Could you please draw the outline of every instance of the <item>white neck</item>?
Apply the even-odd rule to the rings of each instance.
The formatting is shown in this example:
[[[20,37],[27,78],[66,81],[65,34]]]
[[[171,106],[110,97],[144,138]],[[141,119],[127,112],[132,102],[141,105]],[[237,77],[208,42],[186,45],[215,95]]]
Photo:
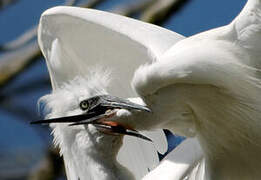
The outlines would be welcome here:
[[[93,126],[67,126],[69,124],[55,123],[50,125],[53,129],[54,143],[60,147],[60,151],[64,158],[66,172],[68,180],[110,180],[125,179],[127,180],[134,179],[133,175],[124,167],[117,162],[116,158],[119,150],[122,144],[122,137],[118,136],[111,136],[100,132]],[[105,90],[109,82],[109,77],[107,72],[103,70],[103,72],[98,71],[85,76],[89,78],[87,78],[80,76],[57,88],[52,93],[41,98],[41,102],[45,102],[45,108],[47,113],[46,118],[62,117],[75,115],[83,113],[79,106],[79,102],[85,99],[96,95],[107,94]]]
[[[116,157],[119,149],[122,143],[122,139],[120,137],[114,136],[105,135],[99,132],[91,132],[83,128],[81,129],[75,129],[73,133],[70,128],[69,132],[62,127],[62,131],[59,131],[59,127],[56,127],[54,133],[55,136],[59,135],[61,151],[64,157],[66,169],[67,176],[69,180],[97,180],[95,179],[104,180],[122,180],[120,179],[132,180],[134,179],[133,175],[123,166],[117,162]]]
[[[174,133],[180,132],[188,136],[195,133],[204,152],[206,172],[205,180],[237,180],[260,179],[261,175],[260,166],[261,168],[261,158],[260,154],[261,150],[261,124],[259,120],[261,116],[261,104],[258,99],[252,99],[248,96],[233,95],[231,92],[227,92],[214,86],[202,85],[193,86],[185,84],[174,85],[160,91],[160,96],[145,97],[146,104],[149,104],[154,114],[151,113],[146,116],[142,117],[144,122],[155,124],[158,122],[163,123],[158,125],[171,129]],[[140,125],[139,130],[147,126]]]

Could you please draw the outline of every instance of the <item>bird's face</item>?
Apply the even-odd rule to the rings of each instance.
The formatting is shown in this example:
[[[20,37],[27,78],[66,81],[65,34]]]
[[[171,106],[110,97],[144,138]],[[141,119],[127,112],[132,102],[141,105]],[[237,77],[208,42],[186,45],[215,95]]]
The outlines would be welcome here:
[[[116,115],[122,112],[129,113],[137,112],[142,111],[149,113],[150,109],[145,106],[140,105],[127,100],[109,95],[101,95],[97,96],[94,96],[90,98],[85,99],[79,102],[78,107],[72,114],[79,113],[75,115],[69,115],[62,117],[43,120],[31,122],[34,124],[45,123],[43,124],[50,123],[66,123],[73,128],[77,126],[84,125],[87,127],[91,124],[93,126],[100,132],[111,135],[115,135],[119,136],[124,135],[128,135],[132,136],[146,140],[151,141],[151,140],[137,131],[118,122],[112,120]]]

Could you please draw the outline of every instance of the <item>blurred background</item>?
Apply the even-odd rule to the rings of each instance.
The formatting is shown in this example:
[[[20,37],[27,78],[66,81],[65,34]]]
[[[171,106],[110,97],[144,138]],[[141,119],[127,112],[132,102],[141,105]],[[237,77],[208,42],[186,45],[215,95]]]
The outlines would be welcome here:
[[[28,122],[39,119],[39,115],[37,107],[37,102],[40,97],[50,92],[51,90],[47,69],[43,58],[38,47],[36,35],[39,18],[43,11],[51,7],[59,5],[79,6],[87,8],[93,8],[112,12],[140,19],[147,22],[154,23],[181,34],[185,36],[190,36],[206,30],[227,24],[238,14],[247,0],[150,0],[43,0],[0,0],[0,110],[0,180],[23,180],[27,179],[34,180],[46,180],[65,179],[62,160],[59,156],[58,151],[52,145],[52,140],[49,127],[39,126],[31,126]],[[184,138],[174,136],[166,131],[169,143],[169,150],[173,149]]]

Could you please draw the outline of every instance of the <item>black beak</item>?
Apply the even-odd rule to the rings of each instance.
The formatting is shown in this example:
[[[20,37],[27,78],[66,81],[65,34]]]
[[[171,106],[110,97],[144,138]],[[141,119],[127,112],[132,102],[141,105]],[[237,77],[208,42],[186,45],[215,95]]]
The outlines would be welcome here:
[[[31,124],[42,124],[59,123],[73,123],[81,121],[88,119],[92,119],[93,115],[94,114],[83,114],[79,115],[69,116],[64,117],[54,118],[43,120],[33,121],[29,123]]]
[[[62,123],[70,123],[69,126],[71,126],[93,124],[96,128],[105,133],[116,135],[128,135],[132,136],[146,140],[151,141],[149,138],[141,134],[137,131],[123,126],[115,122],[110,121],[105,119],[114,116],[116,109],[125,109],[133,111],[140,111],[151,112],[150,109],[145,106],[133,103],[127,100],[120,98],[108,95],[103,95],[101,96],[96,96],[86,100],[83,100],[91,106],[83,114],[71,116],[55,118],[43,120],[36,121],[32,121],[31,124],[39,124]]]

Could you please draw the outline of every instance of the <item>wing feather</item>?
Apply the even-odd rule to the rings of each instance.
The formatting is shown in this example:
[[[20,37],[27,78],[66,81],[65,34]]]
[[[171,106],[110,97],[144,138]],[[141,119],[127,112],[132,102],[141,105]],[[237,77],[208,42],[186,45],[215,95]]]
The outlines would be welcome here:
[[[203,152],[201,148],[197,139],[195,138],[189,138],[185,140],[178,146],[178,147],[171,152],[161,161],[160,165],[151,172],[146,176],[142,179],[145,180],[155,180],[162,179],[166,180],[181,179],[186,179],[193,180],[203,176],[204,174],[204,169]]]
[[[125,17],[101,11],[81,8],[69,7],[55,7],[44,12],[40,21],[38,33],[38,38],[40,47],[46,59],[48,68],[50,74],[53,90],[78,76],[86,76],[87,71],[95,73],[95,68],[100,67],[111,70],[111,74],[112,80],[108,88],[108,93],[122,97],[133,97],[137,95],[131,88],[131,80],[136,69],[142,64],[158,60],[161,55],[174,44],[183,38],[183,36],[160,27]],[[136,139],[125,137],[124,144],[119,157],[119,161],[134,172],[136,178],[139,179],[158,163],[157,152],[152,144],[140,141]],[[159,137],[154,141],[162,141],[156,143],[161,152],[167,149],[167,145],[164,134],[161,132],[152,136]],[[70,180],[78,179],[76,177],[69,177]],[[56,57],[51,56],[56,53]]]

